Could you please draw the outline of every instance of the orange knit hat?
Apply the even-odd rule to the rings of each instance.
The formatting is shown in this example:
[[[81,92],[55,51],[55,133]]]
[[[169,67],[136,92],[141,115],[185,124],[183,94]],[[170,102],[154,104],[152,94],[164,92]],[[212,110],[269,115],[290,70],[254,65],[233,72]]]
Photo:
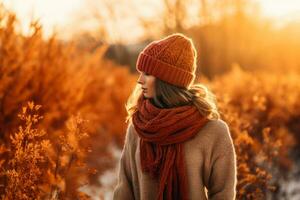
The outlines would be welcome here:
[[[164,81],[177,86],[182,87],[187,87],[193,82],[195,77],[196,63],[197,52],[193,44],[192,40],[184,35],[179,33],[175,33],[168,36],[160,40],[151,42],[150,44],[145,47],[143,51],[139,54],[136,65],[137,70],[145,72],[154,76]]]

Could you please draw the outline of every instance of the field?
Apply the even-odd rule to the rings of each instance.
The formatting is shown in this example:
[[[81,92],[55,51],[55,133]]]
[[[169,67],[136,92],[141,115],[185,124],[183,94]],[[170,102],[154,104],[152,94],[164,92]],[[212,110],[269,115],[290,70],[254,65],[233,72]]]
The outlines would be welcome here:
[[[0,189],[1,199],[91,199],[93,195],[85,192],[80,188],[91,186],[98,188],[102,187],[99,177],[109,170],[114,170],[117,164],[113,151],[122,149],[126,126],[125,120],[126,114],[125,103],[135,85],[138,76],[126,67],[104,57],[109,45],[100,45],[92,51],[78,47],[76,42],[63,42],[57,39],[55,35],[48,39],[43,39],[43,27],[38,23],[31,23],[31,35],[25,36],[17,32],[17,19],[13,13],[1,12],[0,25],[0,166]],[[259,60],[247,63],[245,66],[255,65],[251,70],[241,64],[248,62],[246,57],[241,63],[227,63],[226,72],[218,74],[213,71],[209,72],[210,77],[201,76],[196,80],[208,86],[216,96],[221,116],[229,125],[236,150],[238,163],[238,172],[237,199],[278,199],[289,196],[292,192],[284,187],[288,184],[294,182],[295,192],[300,190],[299,182],[300,176],[294,176],[295,171],[300,165],[300,82],[299,63],[295,63],[296,53],[284,57],[287,66],[278,66],[277,61],[271,61],[279,52],[267,54],[265,60]],[[100,189],[97,194],[100,199],[110,192]],[[115,180],[117,173],[112,173],[106,178]],[[212,29],[207,29],[202,34],[209,34]],[[196,43],[201,45],[201,41],[195,39]],[[294,46],[287,51],[294,52]],[[259,67],[263,65],[267,66],[263,70]],[[286,59],[291,55],[291,60]]]

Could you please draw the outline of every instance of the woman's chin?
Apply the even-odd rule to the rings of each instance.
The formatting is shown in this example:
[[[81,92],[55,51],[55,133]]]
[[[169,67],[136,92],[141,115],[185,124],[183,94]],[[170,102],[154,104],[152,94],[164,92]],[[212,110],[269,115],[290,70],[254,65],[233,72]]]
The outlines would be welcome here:
[[[148,99],[152,97],[150,96],[145,93],[143,93],[144,97]]]

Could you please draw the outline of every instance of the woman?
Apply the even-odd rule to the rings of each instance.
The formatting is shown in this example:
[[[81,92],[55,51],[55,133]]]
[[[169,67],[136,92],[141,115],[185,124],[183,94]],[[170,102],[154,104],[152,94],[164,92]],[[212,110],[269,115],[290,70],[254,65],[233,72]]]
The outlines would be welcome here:
[[[127,104],[128,118],[129,124],[127,130],[125,142],[120,161],[118,183],[114,191],[114,199],[159,200],[163,199],[172,200],[176,199],[185,200],[220,199],[224,200],[235,199],[236,193],[236,154],[227,124],[220,119],[214,101],[214,96],[201,84],[192,84],[195,78],[196,62],[197,53],[191,39],[182,34],[176,33],[149,44],[140,54],[137,61],[137,69],[140,73],[138,83]]]

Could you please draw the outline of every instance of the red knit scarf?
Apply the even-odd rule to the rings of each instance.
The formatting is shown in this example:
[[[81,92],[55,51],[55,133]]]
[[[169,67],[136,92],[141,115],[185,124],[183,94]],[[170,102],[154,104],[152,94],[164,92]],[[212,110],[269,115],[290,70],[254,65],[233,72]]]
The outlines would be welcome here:
[[[195,136],[208,120],[207,118],[203,117],[194,105],[189,105],[162,109],[152,104],[149,99],[145,99],[143,96],[138,99],[137,111],[133,115],[133,123],[136,130],[141,139],[140,142],[140,154],[142,170],[149,173],[153,177],[158,177],[159,182],[157,199],[160,200],[164,199],[171,200],[179,199],[184,200],[188,199],[188,183],[184,159],[183,147],[182,143]]]

